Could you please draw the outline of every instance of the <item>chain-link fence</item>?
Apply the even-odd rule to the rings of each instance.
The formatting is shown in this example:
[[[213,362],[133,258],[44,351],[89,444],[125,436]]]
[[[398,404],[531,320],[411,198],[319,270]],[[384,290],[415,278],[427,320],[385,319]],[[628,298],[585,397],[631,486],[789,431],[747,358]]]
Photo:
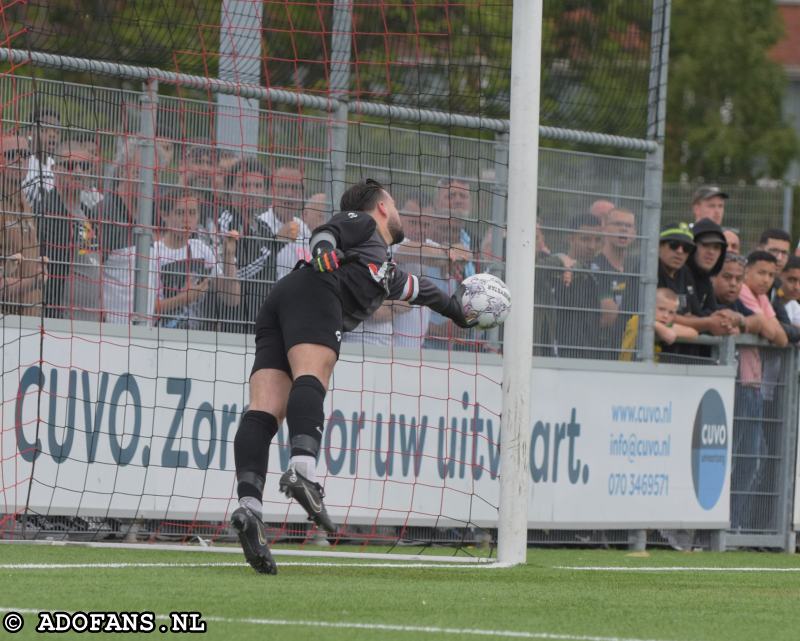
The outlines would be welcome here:
[[[154,220],[157,238],[151,262],[147,317],[149,324],[250,333],[258,308],[273,283],[306,257],[309,232],[333,211],[329,152],[330,116],[309,111],[300,116],[272,110],[259,111],[259,151],[243,159],[238,152],[212,144],[216,108],[209,102],[162,95],[156,109]],[[0,95],[17,97],[4,120],[5,129],[18,132],[38,154],[28,161],[24,178],[53,275],[43,290],[48,315],[128,323],[134,314],[135,226],[142,205],[139,198],[142,165],[141,94],[132,91],[5,75],[0,81]],[[535,354],[548,356],[617,359],[636,359],[638,322],[643,311],[645,159],[541,148],[540,160],[535,332]],[[453,289],[459,279],[486,268],[504,274],[505,178],[507,143],[504,135],[481,139],[384,124],[352,122],[348,136],[347,181],[373,177],[389,184],[406,219],[407,236],[417,244],[401,247],[396,258],[405,268],[429,275],[442,289]],[[385,320],[366,323],[354,340],[382,345],[479,348],[487,337],[476,332],[455,332],[441,317],[398,308]],[[785,190],[754,187],[724,187],[729,195],[723,223],[739,231],[743,253],[754,246],[763,229],[782,226]],[[665,185],[662,216],[667,223],[691,219],[691,186]],[[168,233],[169,219],[188,208],[196,218],[192,243]],[[74,200],[64,189],[78,193],[77,225],[65,225],[66,201]],[[32,301],[7,301],[7,309],[36,314]],[[161,303],[183,292],[192,300],[187,304]],[[224,238],[231,230],[240,233],[235,247]],[[703,348],[697,348],[697,362],[708,362]],[[185,267],[199,265],[190,275]],[[236,268],[224,267],[235,258]]]
[[[306,111],[302,116],[271,110],[259,111],[260,151],[246,156],[213,143],[215,110],[208,102],[171,96],[159,96],[155,110],[154,229],[146,312],[134,311],[135,233],[143,203],[140,194],[143,173],[142,94],[111,88],[21,77],[0,79],[0,94],[17,97],[3,124],[35,152],[20,179],[25,183],[52,276],[42,292],[47,316],[125,323],[144,315],[150,325],[250,333],[258,307],[274,282],[307,256],[309,232],[331,214],[330,117]],[[540,219],[537,352],[550,355],[617,358],[626,322],[636,313],[643,264],[640,255],[644,160],[544,148],[541,152]],[[452,135],[393,125],[353,122],[348,137],[347,175],[350,182],[372,176],[390,185],[399,207],[406,216],[407,235],[415,244],[401,247],[396,257],[402,266],[433,278],[442,289],[452,289],[465,276],[489,268],[503,275],[507,141],[505,134],[488,139]],[[441,347],[480,345],[486,336],[473,332],[455,333],[440,317],[396,310],[393,323],[366,323],[356,340],[389,345]],[[624,211],[605,228],[602,207],[609,201]],[[573,226],[595,208],[594,225],[587,233]],[[192,226],[189,240],[176,227],[187,212]],[[21,301],[9,301],[9,308],[36,314]],[[240,234],[236,245],[224,239],[233,230]],[[620,259],[610,264],[606,254]]]
[[[791,503],[794,491],[793,475],[797,429],[798,368],[797,353],[794,348],[781,349],[767,346],[751,339],[737,339],[738,368],[734,409],[731,484],[731,531],[728,537],[728,544],[770,547],[785,547],[788,530],[791,526]]]
[[[733,231],[740,237],[740,253],[745,255],[757,247],[762,232],[768,229],[785,229],[789,232],[787,210],[791,211],[791,191],[781,186],[727,185],[717,185],[729,197],[725,202],[722,226]],[[663,187],[662,220],[663,224],[684,222],[691,223],[695,220],[692,204],[692,197],[699,185],[692,185],[665,183]]]

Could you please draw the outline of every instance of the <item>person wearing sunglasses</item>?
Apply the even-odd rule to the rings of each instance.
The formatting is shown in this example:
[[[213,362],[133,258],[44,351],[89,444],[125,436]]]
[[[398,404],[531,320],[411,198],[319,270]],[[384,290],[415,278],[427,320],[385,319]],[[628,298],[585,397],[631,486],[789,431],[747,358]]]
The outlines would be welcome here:
[[[70,139],[60,146],[56,155],[55,174],[55,187],[35,201],[35,209],[40,218],[39,234],[43,249],[50,261],[51,277],[45,290],[45,304],[48,315],[76,320],[102,321],[101,305],[102,245],[96,211],[82,203],[81,193],[91,186],[98,173],[98,160],[96,152],[90,145]]]
[[[671,289],[679,295],[679,303],[678,314],[685,314],[688,310],[687,288],[689,284],[690,275],[686,266],[687,260],[695,250],[694,236],[686,222],[675,225],[668,225],[661,231],[659,239],[659,254],[658,287]]]
[[[727,242],[720,226],[710,219],[706,218],[695,223],[691,231],[694,248],[686,258],[684,279],[682,283],[683,292],[678,291],[679,295],[685,295],[685,302],[682,306],[676,319],[677,323],[691,327],[699,333],[704,333],[716,336],[729,335],[738,331],[738,320],[729,310],[719,309],[715,299],[711,277],[721,269],[727,249]],[[709,356],[709,349],[692,346],[676,345],[674,351],[689,356]]]

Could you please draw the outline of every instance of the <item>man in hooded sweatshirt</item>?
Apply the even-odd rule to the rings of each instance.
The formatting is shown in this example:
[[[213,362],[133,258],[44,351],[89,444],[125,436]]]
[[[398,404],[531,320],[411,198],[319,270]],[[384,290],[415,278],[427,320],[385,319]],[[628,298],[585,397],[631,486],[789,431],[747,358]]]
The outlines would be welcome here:
[[[739,319],[730,310],[720,307],[717,303],[711,278],[720,272],[724,264],[727,247],[727,241],[721,227],[709,218],[702,218],[692,226],[695,249],[686,262],[690,277],[687,287],[687,312],[680,314],[676,319],[676,323],[689,326],[701,333],[709,333],[716,336],[734,333],[738,330]]]

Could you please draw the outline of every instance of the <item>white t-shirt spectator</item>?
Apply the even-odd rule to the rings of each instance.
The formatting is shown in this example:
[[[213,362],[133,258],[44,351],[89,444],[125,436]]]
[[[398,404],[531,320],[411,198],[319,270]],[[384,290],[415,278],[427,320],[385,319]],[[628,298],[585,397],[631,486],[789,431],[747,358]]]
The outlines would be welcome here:
[[[792,300],[785,303],[785,308],[788,315],[791,323],[794,325],[800,326],[800,302]]]
[[[134,318],[136,249],[132,246],[119,249],[109,253],[104,263],[102,288],[103,294],[102,306],[105,311],[105,321],[114,324],[130,324]],[[158,285],[155,272],[150,270],[148,280],[149,284],[146,314],[148,324],[152,325],[155,296]]]
[[[31,154],[28,160],[28,170],[22,185],[23,190],[29,202],[32,202],[40,197],[40,187],[45,193],[50,191],[54,188],[55,181],[53,169],[55,164],[54,157],[48,156],[42,164],[36,154]]]
[[[222,270],[212,249],[199,239],[191,238],[186,245],[179,248],[168,247],[163,241],[155,242],[151,250],[151,268],[156,274],[156,299],[161,300],[173,297],[186,287],[188,282],[204,278],[222,276]],[[190,305],[161,314],[157,323],[162,326],[194,329],[201,327],[201,320],[207,317],[204,305],[207,295],[199,298]]]

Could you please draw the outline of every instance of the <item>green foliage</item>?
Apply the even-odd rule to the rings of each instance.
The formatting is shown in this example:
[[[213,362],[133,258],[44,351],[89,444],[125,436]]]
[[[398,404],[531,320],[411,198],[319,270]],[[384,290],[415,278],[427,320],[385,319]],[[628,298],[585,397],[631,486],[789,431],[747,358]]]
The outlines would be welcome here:
[[[673,9],[667,119],[666,180],[676,180],[682,177],[722,182],[751,181],[763,176],[780,178],[798,151],[798,141],[791,127],[782,120],[781,102],[785,86],[785,75],[780,66],[768,58],[768,50],[781,38],[782,28],[773,0],[673,0]]]
[[[553,126],[644,138],[646,129],[651,17],[649,3],[620,0],[546,0],[544,10],[542,65],[541,122]]]
[[[350,95],[362,99],[488,115],[507,116],[509,83],[508,64],[510,60],[510,14],[502,3],[498,6],[475,2],[450,4],[395,2],[353,3],[353,26]],[[264,6],[264,54],[267,85],[326,92],[328,88],[328,61],[331,54],[332,8],[330,3],[288,5],[283,2],[267,1]]]
[[[795,133],[780,115],[785,83],[784,71],[767,56],[782,32],[774,0],[673,0],[666,150],[666,178],[749,183],[762,176],[781,177],[800,149]],[[509,116],[512,0],[447,3],[402,0],[354,2],[349,91],[351,98],[502,118]],[[545,125],[635,137],[646,136],[652,7],[649,1],[611,0],[543,0],[541,122]],[[16,34],[11,43],[14,47],[151,66],[198,75],[217,76],[221,0],[30,0],[6,8],[6,35]],[[262,81],[266,86],[324,94],[329,93],[333,2],[263,0]],[[19,73],[104,85],[126,85],[118,80],[25,66]],[[208,99],[208,92],[162,87],[161,92]]]
[[[10,45],[17,48],[154,67],[201,75],[216,75],[219,41],[220,0],[31,0],[12,6],[6,13],[5,34],[16,34]],[[56,71],[41,72],[28,66],[24,74],[82,82],[92,82],[92,75],[83,73]],[[102,85],[119,85],[121,81],[111,78],[103,78]]]

